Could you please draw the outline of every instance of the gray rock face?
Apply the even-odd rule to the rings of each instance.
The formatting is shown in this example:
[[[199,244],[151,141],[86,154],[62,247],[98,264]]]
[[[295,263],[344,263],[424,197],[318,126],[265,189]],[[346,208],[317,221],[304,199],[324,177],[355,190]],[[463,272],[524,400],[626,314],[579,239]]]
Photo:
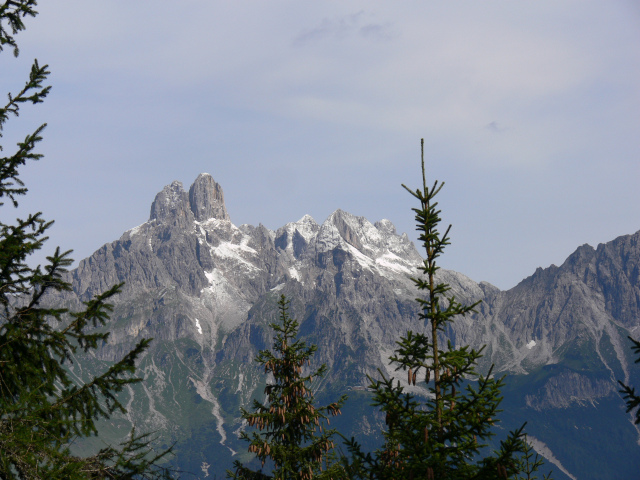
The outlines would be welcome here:
[[[201,222],[214,218],[222,220],[230,220],[224,201],[224,196],[221,186],[208,174],[203,174],[199,175],[189,190],[189,198],[190,206],[196,220]]]
[[[171,223],[172,225],[184,227],[190,223],[193,219],[190,210],[189,200],[184,190],[181,182],[175,181],[163,189],[156,197],[151,206],[150,220],[154,220],[160,223]]]
[[[525,371],[537,366],[556,363],[562,360],[568,354],[584,360],[591,358],[617,378],[629,378],[629,350],[626,336],[640,326],[639,306],[640,292],[640,281],[638,272],[640,249],[638,243],[640,237],[639,233],[623,236],[595,249],[587,245],[578,248],[560,267],[552,266],[544,270],[540,268],[531,276],[509,291],[498,293],[484,311],[484,315],[504,327],[514,358]],[[518,371],[516,364],[509,364],[508,369]]]
[[[549,408],[560,409],[570,407],[573,403],[586,404],[592,404],[605,397],[615,394],[616,390],[614,385],[610,382],[604,379],[594,379],[584,375],[569,371],[564,371],[558,375],[550,378],[540,390],[533,395],[528,395],[525,397],[526,405],[538,411],[542,411]]]
[[[387,366],[397,340],[409,329],[428,333],[428,328],[417,320],[416,288],[409,277],[417,275],[422,258],[406,234],[398,235],[389,219],[373,223],[338,209],[319,225],[310,215],[272,231],[263,226],[233,225],[226,210],[222,189],[209,174],[201,174],[186,194],[180,182],[174,182],[158,193],[152,205],[149,221],[124,233],[119,240],[103,246],[71,273],[74,295],[69,302],[85,301],[115,283],[126,282],[123,292],[116,300],[111,335],[98,358],[108,361],[120,357],[141,338],[154,337],[153,346],[140,366],[151,386],[133,391],[131,404],[140,406],[136,421],[144,425],[152,409],[155,426],[175,434],[209,421],[220,449],[236,446],[233,433],[239,427],[238,408],[249,401],[264,380],[252,363],[258,351],[271,345],[271,333],[267,324],[277,316],[276,300],[283,293],[292,300],[292,312],[301,322],[300,333],[318,346],[315,362],[329,365],[329,373],[318,387],[329,393],[349,389],[364,390],[379,369],[403,382],[405,377]],[[483,301],[475,314],[456,320],[444,334],[455,345],[487,346],[480,366],[485,373],[493,362],[496,371],[529,376],[539,383],[523,396],[521,408],[542,412],[594,404],[615,397],[617,379],[628,381],[637,375],[625,336],[640,328],[640,231],[597,247],[582,246],[561,265],[539,270],[512,289],[504,292],[485,282],[478,283],[455,271],[439,270],[439,279],[449,284],[459,302]],[[416,387],[416,393],[426,394],[425,388]]]

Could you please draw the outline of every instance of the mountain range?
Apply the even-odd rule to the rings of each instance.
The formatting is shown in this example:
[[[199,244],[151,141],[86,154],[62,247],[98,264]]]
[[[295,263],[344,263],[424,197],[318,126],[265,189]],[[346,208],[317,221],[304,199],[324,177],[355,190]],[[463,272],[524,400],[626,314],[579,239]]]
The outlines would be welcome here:
[[[276,318],[278,297],[284,293],[292,302],[292,314],[301,322],[300,335],[318,347],[314,360],[329,367],[327,375],[313,384],[318,401],[333,400],[346,391],[350,397],[336,426],[372,448],[378,440],[384,419],[369,405],[368,376],[375,378],[379,370],[396,376],[388,361],[398,338],[408,330],[428,332],[417,319],[416,288],[411,280],[423,258],[406,234],[399,235],[389,219],[374,222],[337,209],[321,225],[308,215],[274,231],[262,226],[234,225],[227,212],[222,189],[209,174],[200,174],[187,192],[179,181],[173,182],[155,196],[148,220],[97,250],[68,274],[74,292],[57,295],[54,300],[73,307],[119,282],[126,282],[122,292],[115,300],[109,339],[95,355],[79,359],[70,367],[80,380],[122,356],[142,338],[155,339],[138,366],[146,381],[129,388],[125,394],[128,414],[105,423],[104,430],[111,439],[122,438],[132,426],[156,432],[158,446],[175,445],[174,466],[199,478],[223,477],[233,458],[247,459],[246,446],[236,439],[241,428],[240,409],[261,393],[266,380],[253,361],[259,350],[270,347],[272,334],[267,324]],[[619,394],[618,379],[640,387],[640,369],[633,358],[627,336],[640,336],[640,231],[597,246],[582,245],[561,265],[540,269],[505,292],[486,282],[477,282],[460,273],[439,269],[439,280],[449,284],[457,300],[469,303],[482,299],[476,313],[456,320],[444,334],[454,345],[486,346],[479,368],[486,373],[492,363],[496,374],[507,376],[499,430],[514,429],[526,421],[529,443],[544,456],[556,479],[636,479],[640,470],[640,435]],[[426,396],[426,390],[398,377],[407,389]],[[77,445],[78,450],[92,447],[90,442]]]

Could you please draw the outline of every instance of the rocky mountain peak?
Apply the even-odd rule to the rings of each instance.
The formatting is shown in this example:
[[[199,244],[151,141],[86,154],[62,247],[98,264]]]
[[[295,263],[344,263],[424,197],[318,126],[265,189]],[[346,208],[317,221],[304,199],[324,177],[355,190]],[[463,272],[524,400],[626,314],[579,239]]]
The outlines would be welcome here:
[[[155,220],[160,223],[167,223],[173,221],[182,224],[189,221],[192,216],[188,197],[181,182],[177,181],[173,181],[170,185],[165,186],[162,191],[157,194],[151,206],[150,216],[150,220]]]
[[[384,219],[373,224],[364,217],[356,216],[342,210],[338,209],[327,218],[321,228],[322,243],[326,244],[325,248],[333,248],[342,241],[368,256],[374,258],[391,253],[408,261],[417,263],[421,262],[421,258],[413,243],[406,234],[398,235],[395,227],[391,221]]]
[[[316,236],[320,228],[316,221],[309,215],[304,215],[301,219],[296,222],[291,222],[280,228],[275,232],[275,246],[281,250],[285,250],[293,254],[297,259],[306,250],[307,246]]]
[[[361,241],[362,231],[359,224],[361,219],[340,209],[338,209],[328,218],[326,223],[331,224],[336,227],[341,237],[350,245],[361,251],[364,249]]]
[[[224,220],[230,220],[225,204],[222,187],[207,173],[201,173],[190,187],[188,195],[185,191],[182,182],[174,181],[169,185],[165,186],[162,191],[157,194],[151,208],[150,219],[162,224],[167,224],[171,223],[184,226],[194,220],[203,221],[213,218]]]
[[[191,210],[194,216],[196,221],[204,221],[213,218],[225,220],[231,220],[226,209],[222,187],[207,173],[201,173],[196,179],[189,189],[189,201]]]
[[[382,219],[382,220],[375,222],[374,225],[376,228],[382,232],[386,233],[390,235],[397,235],[396,229],[392,222],[390,220],[386,219]]]

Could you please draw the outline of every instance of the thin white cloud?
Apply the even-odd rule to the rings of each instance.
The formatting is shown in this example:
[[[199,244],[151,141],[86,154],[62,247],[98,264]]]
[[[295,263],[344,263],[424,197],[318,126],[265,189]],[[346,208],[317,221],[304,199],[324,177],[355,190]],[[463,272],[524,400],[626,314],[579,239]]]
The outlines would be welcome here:
[[[383,40],[391,40],[397,37],[397,33],[393,31],[393,24],[390,22],[381,23],[375,22],[375,16],[362,10],[360,11],[332,18],[323,18],[317,26],[310,28],[304,29],[293,38],[292,45],[296,47],[301,47],[314,42],[318,42],[329,39],[340,40],[344,40],[350,37],[360,36],[368,39]]]
[[[312,28],[305,29],[293,38],[293,46],[303,46],[311,42],[318,41],[328,38],[343,39],[353,34],[358,31],[360,22],[366,13],[362,10],[357,12],[332,18],[323,18],[319,25]]]

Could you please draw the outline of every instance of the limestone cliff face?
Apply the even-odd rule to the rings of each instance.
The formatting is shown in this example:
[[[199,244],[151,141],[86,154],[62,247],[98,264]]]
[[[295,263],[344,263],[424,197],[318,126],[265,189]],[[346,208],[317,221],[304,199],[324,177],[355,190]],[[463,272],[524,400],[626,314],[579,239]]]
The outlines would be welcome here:
[[[205,221],[212,218],[223,220],[230,220],[224,201],[224,196],[221,186],[215,182],[209,174],[200,174],[192,185],[189,190],[189,201],[191,210],[193,213],[196,221]]]
[[[255,396],[264,380],[252,361],[259,350],[270,346],[271,333],[267,324],[277,317],[276,300],[283,293],[292,300],[292,313],[301,323],[300,333],[318,346],[315,362],[329,365],[329,373],[318,387],[329,393],[352,389],[364,390],[368,384],[367,374],[376,377],[378,368],[404,382],[403,376],[387,367],[397,339],[408,330],[427,332],[426,326],[417,320],[416,289],[409,277],[417,275],[422,258],[406,234],[399,235],[389,219],[373,223],[338,209],[320,224],[307,215],[272,232],[263,226],[233,225],[227,212],[222,189],[209,174],[200,174],[187,193],[179,181],[166,186],[153,201],[148,221],[124,233],[119,239],[100,248],[71,272],[74,294],[67,302],[85,301],[114,284],[125,281],[123,293],[116,298],[110,339],[97,357],[106,361],[118,358],[142,338],[151,337],[155,339],[140,368],[149,381],[131,391],[131,405],[137,409],[131,420],[162,429],[174,436],[211,423],[218,450],[236,446],[233,432],[240,428],[238,408]],[[504,292],[485,282],[478,283],[455,271],[439,270],[439,279],[449,284],[458,301],[469,303],[482,300],[475,314],[456,320],[444,334],[456,345],[486,346],[480,369],[522,375],[537,382],[523,394],[521,408],[536,412],[571,409],[616,397],[616,379],[628,380],[637,376],[625,336],[640,328],[640,232],[594,247],[581,246],[559,267],[540,269],[512,289]]]
[[[613,383],[601,378],[593,378],[568,370],[564,370],[559,374],[548,379],[542,388],[532,395],[526,395],[525,399],[526,405],[536,410],[541,411],[552,408],[556,409],[569,408],[574,402],[583,405],[596,403],[602,398],[615,394],[616,389]]]
[[[190,207],[189,200],[184,190],[181,182],[174,181],[157,194],[151,206],[150,221],[154,221],[160,224],[169,224],[174,226],[185,227],[193,221],[193,217],[190,211]]]

